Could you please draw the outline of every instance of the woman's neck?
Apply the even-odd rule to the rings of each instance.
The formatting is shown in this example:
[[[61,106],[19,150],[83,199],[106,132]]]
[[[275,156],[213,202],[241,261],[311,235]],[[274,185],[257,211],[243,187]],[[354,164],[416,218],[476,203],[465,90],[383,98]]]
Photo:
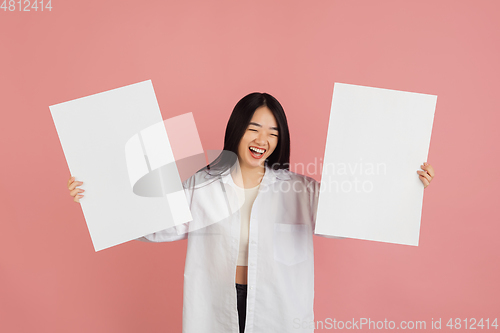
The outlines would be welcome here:
[[[251,168],[243,166],[240,163],[240,168],[233,170],[232,175],[233,175],[233,179],[236,185],[245,188],[253,188],[259,185],[261,182],[265,173],[265,166],[255,168]]]

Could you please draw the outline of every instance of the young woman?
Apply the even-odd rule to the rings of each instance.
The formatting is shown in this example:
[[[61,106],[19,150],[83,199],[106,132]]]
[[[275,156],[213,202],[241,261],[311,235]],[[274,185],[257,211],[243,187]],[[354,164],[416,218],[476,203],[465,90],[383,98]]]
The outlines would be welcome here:
[[[246,96],[237,103],[228,121],[224,141],[224,151],[215,161],[195,174],[183,184],[193,217],[193,222],[145,236],[140,240],[156,242],[173,241],[188,238],[188,245],[184,278],[183,333],[214,332],[218,333],[255,332],[312,332],[308,325],[313,319],[314,270],[313,263],[313,235],[320,184],[313,179],[289,171],[290,140],[287,122],[282,106],[273,96],[265,93],[253,93]],[[434,169],[425,162],[418,174],[426,188],[434,176]],[[73,177],[67,182],[70,193],[78,203],[84,190],[76,187],[82,184]],[[232,212],[230,202],[234,193],[231,188],[244,193],[244,201]],[[213,213],[227,212],[229,206],[229,213],[215,219]],[[223,196],[213,195],[213,189],[222,189]],[[196,184],[211,184],[204,187]]]

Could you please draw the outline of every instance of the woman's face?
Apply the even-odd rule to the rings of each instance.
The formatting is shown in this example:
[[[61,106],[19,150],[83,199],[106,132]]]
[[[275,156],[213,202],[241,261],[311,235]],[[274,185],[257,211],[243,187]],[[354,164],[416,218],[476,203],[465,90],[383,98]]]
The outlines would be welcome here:
[[[250,168],[263,167],[266,159],[273,153],[278,143],[278,126],[275,118],[271,111],[265,106],[259,108],[255,111],[251,120],[238,146],[238,157],[241,168]]]

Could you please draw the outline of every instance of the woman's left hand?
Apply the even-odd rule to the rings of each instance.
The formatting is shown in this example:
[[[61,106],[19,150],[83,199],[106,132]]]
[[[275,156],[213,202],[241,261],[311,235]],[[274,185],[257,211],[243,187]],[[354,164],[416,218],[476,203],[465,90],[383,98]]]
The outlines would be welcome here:
[[[434,170],[432,166],[426,162],[424,162],[424,164],[420,167],[425,171],[417,171],[418,174],[420,179],[424,185],[424,189],[425,188],[429,185],[433,178],[434,178],[435,174]]]

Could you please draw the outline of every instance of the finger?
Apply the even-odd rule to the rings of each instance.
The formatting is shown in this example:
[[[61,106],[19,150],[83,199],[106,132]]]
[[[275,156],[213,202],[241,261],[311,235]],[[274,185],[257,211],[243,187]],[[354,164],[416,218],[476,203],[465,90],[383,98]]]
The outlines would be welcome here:
[[[80,203],[80,198],[84,197],[82,196],[84,195],[77,195],[79,196],[75,196],[74,200],[76,203]]]
[[[70,195],[74,197],[78,195],[79,193],[83,193],[85,190],[78,188],[74,189],[74,190],[70,192]]]
[[[421,166],[421,168],[429,173],[432,178],[435,176],[435,172],[432,166],[426,162],[425,161],[424,165]]]
[[[430,183],[428,179],[424,176],[420,175],[419,177],[423,184],[424,184],[424,188],[426,188]]]
[[[422,177],[423,177],[428,180],[429,184],[431,182],[432,178],[426,171],[417,171],[417,172],[421,178]]]
[[[421,164],[421,168],[425,170],[423,171],[419,171],[429,175],[431,180],[432,180],[433,176],[429,173],[426,166],[422,165]]]
[[[68,187],[68,189],[71,184],[75,179],[76,178],[72,176],[68,181],[68,185],[67,185]]]
[[[83,182],[75,181],[68,187],[71,192],[73,190],[77,187],[75,186],[79,186],[83,184]]]
[[[78,188],[74,189],[74,190],[70,192],[70,195],[74,197],[77,196],[78,193],[83,193],[85,190]]]

